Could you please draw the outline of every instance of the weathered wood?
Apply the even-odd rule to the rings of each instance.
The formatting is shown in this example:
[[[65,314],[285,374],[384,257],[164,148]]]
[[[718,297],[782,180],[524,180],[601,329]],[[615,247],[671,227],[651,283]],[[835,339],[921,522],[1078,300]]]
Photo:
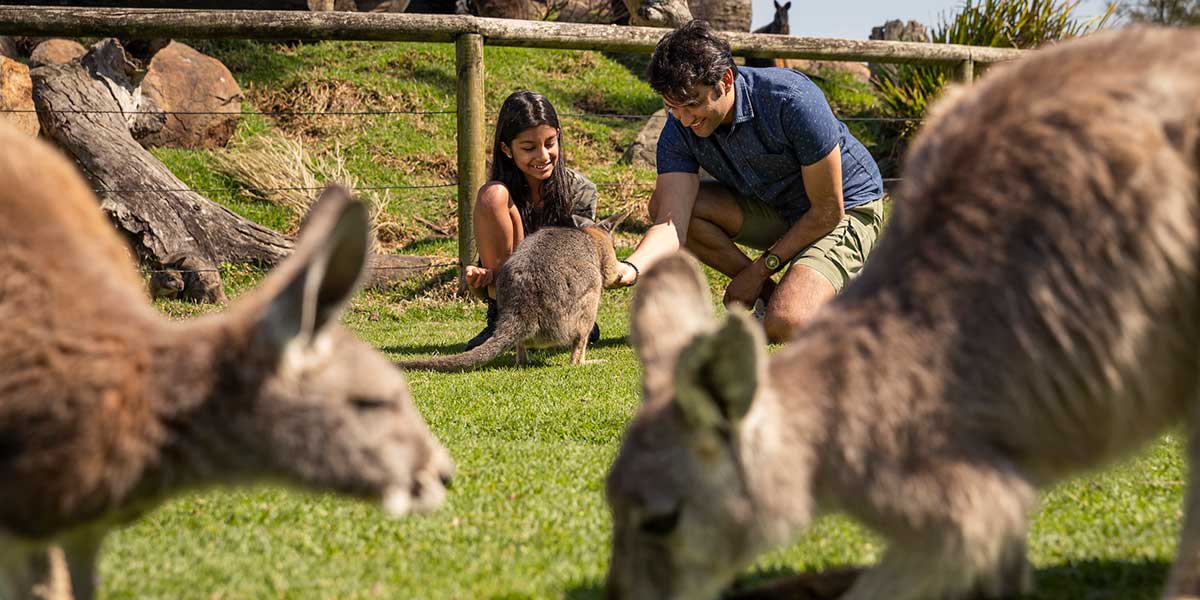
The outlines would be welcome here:
[[[464,33],[480,33],[489,45],[580,49],[640,53],[650,53],[664,32],[656,28],[498,19],[453,15],[272,11],[159,10],[145,9],[28,8],[0,7],[0,34],[55,36],[110,36],[145,38],[226,38],[451,42]],[[956,45],[872,40],[849,40],[725,32],[735,54],[742,56],[795,58],[875,62],[956,64],[969,59],[978,65],[1016,59],[1023,50]]]
[[[457,104],[458,199],[459,294],[466,293],[465,266],[473,264],[475,252],[473,233],[472,213],[475,193],[485,181],[485,160],[483,66],[483,38],[478,34],[463,34],[456,40]]]
[[[970,85],[973,83],[974,77],[975,64],[973,60],[968,59],[959,63],[957,76],[957,80],[964,85]]]
[[[189,279],[198,289],[182,290],[184,296],[200,299],[220,299],[220,280],[214,269],[223,262],[274,266],[292,251],[293,239],[245,219],[195,193],[133,139],[130,128],[136,124],[121,113],[132,108],[126,103],[136,85],[129,79],[137,67],[115,40],[106,40],[93,48],[80,62],[39,67],[31,71],[34,104],[39,113],[43,133],[67,153],[98,192],[102,209],[126,236],[141,261],[154,269],[174,265],[190,257],[192,265],[206,265],[214,276]],[[428,257],[377,257],[372,281],[404,279],[429,267]]]

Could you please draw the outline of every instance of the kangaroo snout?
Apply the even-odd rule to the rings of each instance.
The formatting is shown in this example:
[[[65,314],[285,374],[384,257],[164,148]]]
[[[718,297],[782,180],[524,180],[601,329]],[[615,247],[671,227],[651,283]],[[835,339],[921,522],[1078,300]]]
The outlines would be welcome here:
[[[393,484],[386,489],[382,501],[383,510],[390,516],[396,518],[402,517],[410,513],[424,514],[433,512],[439,509],[446,503],[447,491],[451,485],[455,469],[454,464],[447,451],[439,445],[432,449],[431,460],[413,475],[411,480],[407,485]]]

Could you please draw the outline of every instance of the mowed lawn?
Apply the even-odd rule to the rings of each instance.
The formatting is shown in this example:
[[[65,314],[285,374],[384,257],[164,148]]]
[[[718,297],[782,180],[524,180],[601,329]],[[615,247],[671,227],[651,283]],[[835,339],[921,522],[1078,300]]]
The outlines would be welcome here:
[[[446,508],[435,514],[392,521],[370,505],[329,496],[270,487],[241,490],[213,490],[176,498],[108,538],[102,556],[103,598],[413,598],[448,599],[601,598],[609,548],[609,519],[603,498],[603,479],[639,401],[640,366],[627,342],[629,290],[606,293],[599,320],[604,338],[587,353],[603,363],[571,367],[564,352],[534,352],[534,366],[514,368],[511,351],[483,370],[462,374],[412,373],[408,378],[418,408],[457,461],[458,471]],[[1045,496],[1029,541],[1041,598],[1152,598],[1162,586],[1180,525],[1184,475],[1180,435],[1171,434],[1119,468],[1067,483]],[[233,42],[196,45],[227,62],[247,92],[247,110],[447,110],[453,108],[453,46],[442,44],[304,44],[299,46]],[[302,140],[308,152],[323,156],[339,148],[363,185],[425,185],[454,180],[454,116],[393,114],[375,117],[247,118],[239,130],[239,140],[279,131]],[[563,114],[650,113],[662,103],[631,68],[601,54],[488,47],[486,53],[489,120],[505,94],[527,87],[549,95]],[[420,281],[386,292],[361,292],[344,317],[348,326],[391,357],[454,352],[483,325],[483,305],[446,297],[453,273],[444,267]],[[601,185],[601,214],[647,198],[653,170],[619,165],[617,160],[641,125],[637,120],[564,116],[564,131],[572,162]],[[824,518],[792,546],[762,557],[741,583],[782,574],[878,560],[884,548],[880,540],[843,517]],[[449,262],[456,254],[452,235],[431,233],[422,221],[451,223],[455,208],[451,189],[399,190],[386,210],[400,222],[393,251],[434,255]],[[193,189],[255,186],[217,172],[209,152],[159,149],[155,152]],[[274,228],[287,230],[295,218],[245,192],[208,194],[242,215]],[[870,107],[870,95],[859,89],[826,90],[840,115],[853,115]],[[211,309],[163,302],[162,310],[177,317]],[[227,272],[226,282],[241,291],[255,277]],[[623,252],[637,238],[626,233]]]
[[[177,498],[107,540],[102,559],[103,598],[601,598],[611,536],[602,483],[626,425],[639,403],[640,366],[627,340],[629,291],[607,293],[599,320],[604,337],[588,354],[603,363],[571,367],[564,352],[535,352],[533,367],[513,367],[511,352],[481,370],[463,374],[411,373],[409,380],[418,408],[457,461],[458,471],[447,507],[437,514],[394,521],[370,505],[335,497],[270,487],[245,490],[214,490]],[[1044,496],[1029,539],[1040,593],[1043,598],[1152,598],[1159,592],[1176,543],[1185,475],[1181,435],[1172,432],[1137,457],[1113,469],[1064,484]],[[345,316],[347,325],[390,356],[453,351],[483,323],[482,305],[468,302],[400,302],[376,293],[361,293]],[[785,573],[876,561],[885,548],[880,540],[842,516],[823,519],[793,545],[762,558],[741,583]]]

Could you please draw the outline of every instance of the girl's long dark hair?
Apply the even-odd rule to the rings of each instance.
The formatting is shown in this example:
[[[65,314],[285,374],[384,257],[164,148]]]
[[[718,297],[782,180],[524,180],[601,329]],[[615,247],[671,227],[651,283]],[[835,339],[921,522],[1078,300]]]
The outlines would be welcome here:
[[[527,235],[546,225],[572,226],[572,205],[566,194],[565,151],[562,144],[562,136],[557,113],[549,101],[540,93],[524,90],[513,93],[505,99],[499,111],[494,139],[493,156],[490,179],[504,183],[520,213]],[[531,205],[531,191],[526,177],[500,147],[503,142],[512,151],[512,142],[523,130],[547,124],[559,131],[557,142],[558,157],[550,178],[542,183],[540,192],[541,206],[535,211]]]

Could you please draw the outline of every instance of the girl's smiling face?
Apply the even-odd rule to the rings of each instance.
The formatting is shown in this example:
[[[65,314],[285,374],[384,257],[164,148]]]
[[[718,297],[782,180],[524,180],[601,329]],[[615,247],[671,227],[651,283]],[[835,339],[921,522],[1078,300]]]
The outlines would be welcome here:
[[[557,162],[559,154],[558,138],[559,130],[549,125],[543,124],[523,130],[512,140],[511,146],[502,144],[501,146],[512,159],[518,168],[522,172],[532,181],[544,181],[550,178]]]

